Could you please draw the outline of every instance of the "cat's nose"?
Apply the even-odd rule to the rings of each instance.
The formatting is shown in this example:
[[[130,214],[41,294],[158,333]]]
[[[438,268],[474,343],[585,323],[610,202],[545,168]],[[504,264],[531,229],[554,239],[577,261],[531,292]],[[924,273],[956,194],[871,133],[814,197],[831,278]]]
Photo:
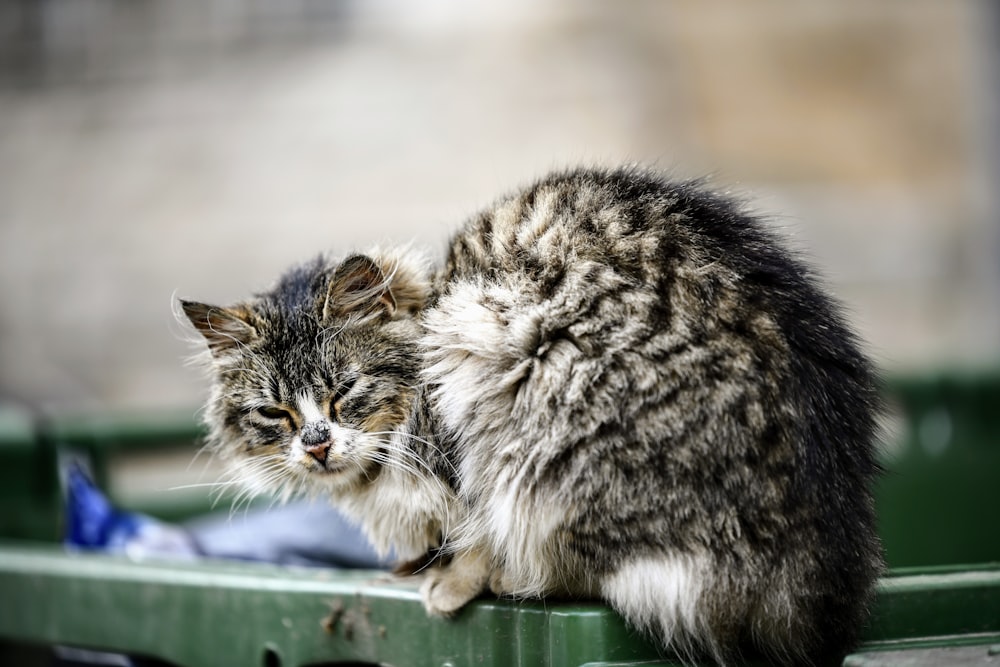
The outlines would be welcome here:
[[[330,430],[327,422],[317,421],[305,423],[301,431],[300,436],[304,449],[318,461],[324,463],[330,447]]]
[[[330,442],[325,442],[317,445],[308,445],[304,447],[305,451],[322,464],[325,464],[326,459],[330,446]]]

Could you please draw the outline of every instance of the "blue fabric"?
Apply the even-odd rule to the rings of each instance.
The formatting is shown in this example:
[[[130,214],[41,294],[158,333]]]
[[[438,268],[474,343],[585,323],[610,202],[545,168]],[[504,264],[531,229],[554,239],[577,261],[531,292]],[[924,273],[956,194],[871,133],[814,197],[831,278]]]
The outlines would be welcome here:
[[[200,517],[182,525],[167,524],[145,515],[116,508],[94,483],[78,460],[65,463],[64,476],[66,515],[64,542],[68,548],[124,553],[134,557],[157,556],[189,559],[203,557],[261,561],[280,564],[356,568],[380,568],[389,566],[390,558],[380,558],[361,531],[329,504],[302,501],[267,509],[253,509],[237,513],[221,512]]]
[[[66,472],[66,527],[64,541],[67,546],[89,549],[116,550],[139,534],[142,525],[146,520],[139,515],[115,509],[78,463],[72,462]]]

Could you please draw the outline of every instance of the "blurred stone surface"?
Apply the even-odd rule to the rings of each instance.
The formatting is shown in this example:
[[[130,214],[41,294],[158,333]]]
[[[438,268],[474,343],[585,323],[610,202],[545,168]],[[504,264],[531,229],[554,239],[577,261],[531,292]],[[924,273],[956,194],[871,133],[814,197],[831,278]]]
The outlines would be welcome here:
[[[4,3],[0,12],[0,396],[50,411],[195,406],[205,393],[202,376],[182,362],[191,349],[171,310],[175,295],[225,303],[264,287],[289,264],[322,251],[340,253],[378,243],[409,242],[435,255],[458,222],[494,197],[550,169],[581,163],[651,162],[686,177],[707,174],[769,216],[818,265],[887,369],[991,365],[1000,361],[1000,230],[997,195],[997,9],[984,0],[816,4],[789,3],[533,2],[320,2],[55,0]]]

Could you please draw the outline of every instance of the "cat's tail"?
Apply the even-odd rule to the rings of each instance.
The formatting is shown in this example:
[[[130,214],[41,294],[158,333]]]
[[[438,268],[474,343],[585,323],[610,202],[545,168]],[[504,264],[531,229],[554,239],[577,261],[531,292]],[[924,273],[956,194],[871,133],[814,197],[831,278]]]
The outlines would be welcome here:
[[[754,593],[733,583],[734,577],[707,555],[658,554],[628,560],[603,579],[600,590],[604,599],[622,615],[631,626],[653,638],[687,664],[695,664],[698,657],[708,657],[720,665],[734,664],[746,658],[741,651],[751,648],[782,664],[813,664],[820,652],[820,639],[811,635],[811,613],[790,595],[780,575],[769,587]]]
[[[707,653],[724,665],[726,651],[710,629],[704,601],[711,574],[708,559],[696,556],[662,554],[630,560],[601,581],[601,594],[634,628],[658,640],[665,647],[676,653],[686,662],[691,662],[696,655]]]

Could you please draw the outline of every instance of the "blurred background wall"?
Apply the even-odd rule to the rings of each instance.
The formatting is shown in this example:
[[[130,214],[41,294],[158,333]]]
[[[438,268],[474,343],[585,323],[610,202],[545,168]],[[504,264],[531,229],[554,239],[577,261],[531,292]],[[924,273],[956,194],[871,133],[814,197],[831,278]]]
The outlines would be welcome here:
[[[887,0],[875,3],[509,1],[504,2],[257,0],[3,0],[0,4],[0,398],[50,412],[197,406],[205,393],[202,375],[182,363],[192,350],[171,311],[175,295],[225,303],[267,286],[288,264],[325,250],[340,253],[378,243],[410,242],[437,255],[457,223],[495,196],[556,166],[651,162],[680,176],[711,175],[717,186],[745,196],[816,261],[884,367],[892,372],[928,368],[998,366],[1000,355],[1000,205],[997,193],[1000,11],[988,0]]]

